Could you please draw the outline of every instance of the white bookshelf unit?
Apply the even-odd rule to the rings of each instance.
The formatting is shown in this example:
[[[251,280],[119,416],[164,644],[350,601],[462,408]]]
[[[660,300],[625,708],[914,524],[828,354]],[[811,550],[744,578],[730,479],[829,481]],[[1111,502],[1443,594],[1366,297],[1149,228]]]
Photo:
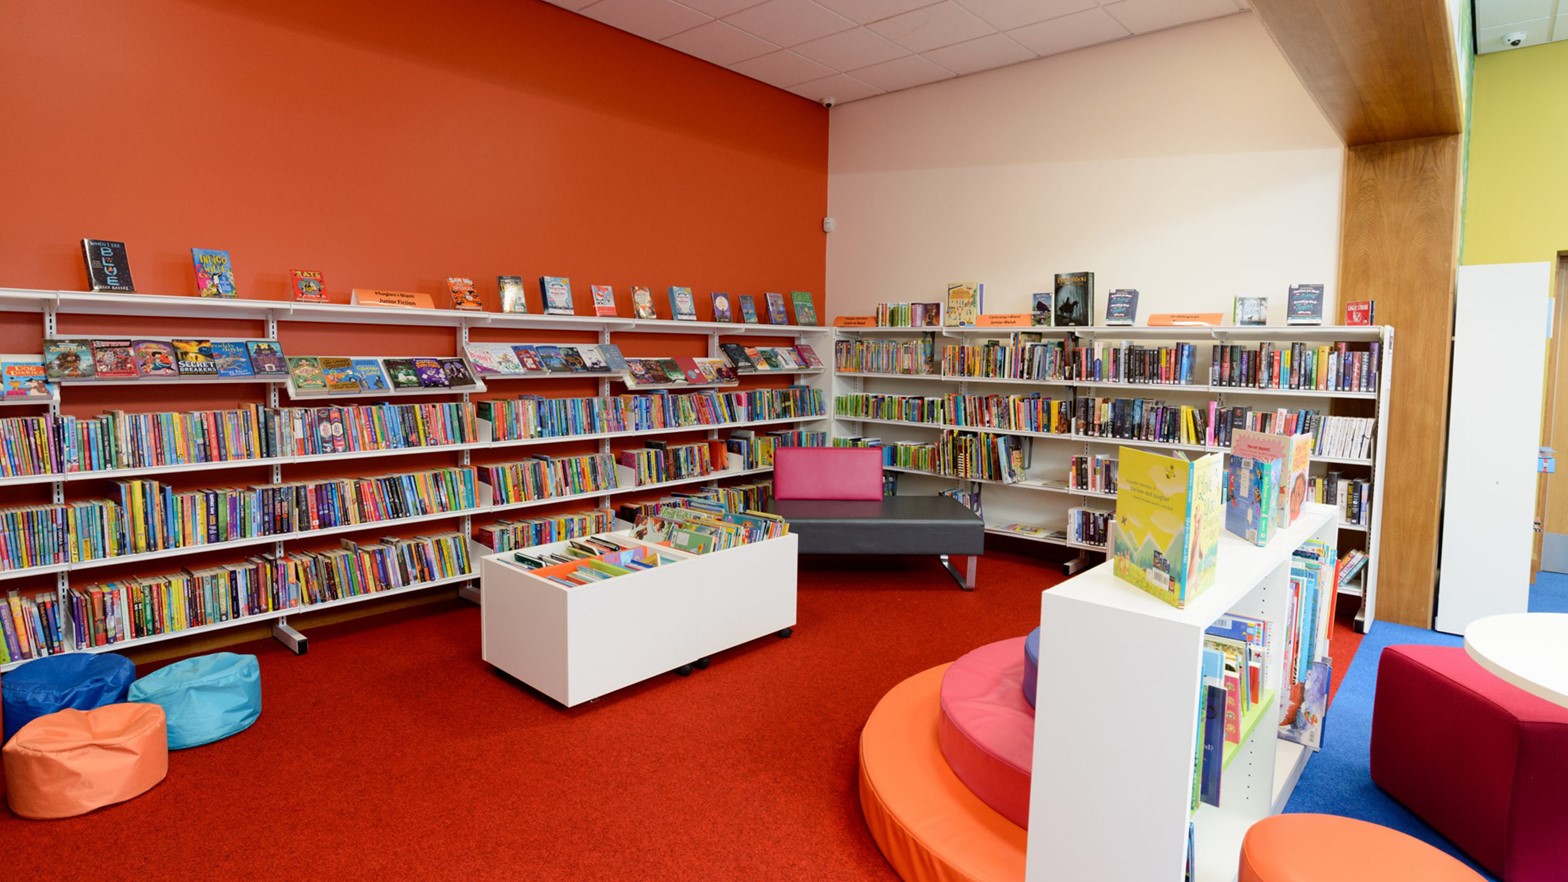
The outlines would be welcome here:
[[[1250,824],[1283,808],[1310,754],[1299,745],[1278,738],[1279,705],[1292,552],[1308,540],[1336,543],[1336,516],[1332,507],[1308,504],[1299,519],[1262,548],[1222,532],[1215,584],[1179,610],[1115,578],[1106,562],[1043,593],[1037,701],[1026,878],[1035,882],[1070,879],[1103,882],[1181,882],[1184,872],[1189,818],[1195,823],[1196,877],[1201,882],[1234,880],[1241,839]],[[1265,698],[1223,770],[1220,805],[1191,810],[1204,630],[1228,611],[1268,620],[1273,646],[1264,675]],[[1330,603],[1320,603],[1317,634],[1326,635]]]
[[[37,317],[41,339],[106,336],[60,328],[62,318],[101,316],[164,319],[183,328],[200,321],[250,322],[256,331],[243,338],[277,340],[290,323],[447,329],[453,334],[451,352],[408,353],[432,357],[463,357],[472,330],[502,331],[510,342],[527,343],[537,331],[567,345],[612,343],[621,334],[666,334],[705,339],[707,356],[724,358],[719,343],[730,338],[808,340],[826,357],[834,329],[820,326],[735,324],[618,317],[563,316],[175,296],[0,288],[0,311],[10,323]],[[399,456],[445,454],[451,459],[417,469],[474,466],[471,454],[516,449],[515,454],[497,462],[514,462],[539,454],[542,447],[592,441],[600,453],[614,453],[614,446],[635,446],[640,436],[684,433],[715,440],[729,429],[802,429],[829,419],[823,415],[713,422],[634,431],[585,433],[496,441],[483,420],[473,440],[455,443],[42,474],[0,477],[0,489],[46,487],[50,495],[40,503],[113,495],[98,488],[99,482],[188,473],[211,475],[215,485],[279,482],[295,479],[284,471],[292,466],[344,463],[339,476],[396,473]],[[614,499],[656,493],[666,488],[716,484],[728,478],[764,478],[772,469],[727,467],[702,475],[641,486],[624,483],[603,489],[499,504],[481,483],[475,506],[407,517],[73,562],[0,570],[0,588],[55,596],[63,617],[74,575],[141,563],[178,569],[182,556],[232,550],[240,558],[262,553],[284,554],[286,543],[347,535],[373,539],[393,533],[405,535],[404,527],[442,521],[458,525],[449,529],[473,537],[475,518],[570,502],[609,506]],[[50,397],[1,399],[0,418],[48,413],[57,417],[76,392],[97,385],[162,386],[248,384],[250,398],[272,408],[385,403],[474,402],[474,396],[508,397],[532,391],[531,384],[486,389],[485,383],[506,378],[488,375],[470,388],[298,396],[293,402],[279,402],[287,385],[283,377],[260,383],[253,378],[200,378],[52,383]],[[272,621],[275,636],[300,653],[306,639],[287,622],[292,615],[428,588],[457,585],[472,599],[479,572],[254,615],[97,646],[75,646],[69,622],[61,621],[67,650],[112,651],[248,624]],[[753,389],[792,383],[815,388],[827,399],[832,372],[819,370],[771,371],[744,375]],[[622,374],[578,372],[528,376],[532,379],[595,382],[599,398],[613,395],[612,384],[625,385]],[[705,386],[677,385],[656,392],[704,391]],[[177,399],[147,409],[178,410]],[[41,578],[53,581],[53,590],[35,583]],[[0,665],[5,671],[25,661]],[[392,461],[378,469],[381,457]]]
[[[703,659],[718,652],[770,634],[786,635],[796,622],[798,536],[790,535],[695,556],[654,545],[659,553],[678,562],[571,588],[541,577],[516,562],[511,551],[481,557],[483,660],[568,707]],[[647,545],[629,537],[629,533],[606,533],[622,545]],[[552,552],[567,544],[561,541],[523,551]]]
[[[1364,524],[1343,523],[1340,548],[1360,547],[1368,556],[1364,577],[1352,581],[1342,592],[1361,598],[1356,624],[1363,630],[1375,619],[1388,396],[1392,387],[1394,329],[1384,326],[1115,326],[992,328],[983,327],[837,328],[836,341],[887,339],[908,342],[929,334],[935,340],[933,370],[940,371],[943,345],[979,345],[988,340],[1007,341],[1016,332],[1036,333],[1046,340],[1067,340],[1076,346],[1107,342],[1194,344],[1193,384],[1119,382],[1083,379],[1037,379],[835,370],[832,398],[851,393],[914,396],[974,395],[1037,395],[1059,399],[1085,396],[1157,399],[1173,406],[1217,401],[1220,407],[1243,406],[1259,411],[1313,409],[1331,416],[1361,416],[1373,420],[1374,433],[1369,456],[1313,455],[1311,473],[1318,477],[1337,470],[1344,479],[1365,478],[1371,485]],[[1068,487],[1069,462],[1073,456],[1114,455],[1117,446],[1205,453],[1227,448],[1204,445],[894,419],[834,415],[834,437],[876,437],[889,444],[900,441],[931,443],[942,430],[1016,437],[1026,444],[1028,466],[1022,481],[965,479],[895,465],[887,469],[923,493],[963,484],[981,488],[988,533],[1076,550],[1077,556],[1066,565],[1069,573],[1080,571],[1104,554],[1104,548],[1069,540],[1065,528],[1068,508],[1079,505],[1111,510],[1115,495]],[[1273,388],[1210,384],[1211,348],[1216,345],[1256,346],[1266,342],[1285,347],[1294,342],[1313,347],[1341,342],[1380,350],[1376,391]],[[1024,535],[999,528],[1012,523],[1052,527],[1047,535]]]

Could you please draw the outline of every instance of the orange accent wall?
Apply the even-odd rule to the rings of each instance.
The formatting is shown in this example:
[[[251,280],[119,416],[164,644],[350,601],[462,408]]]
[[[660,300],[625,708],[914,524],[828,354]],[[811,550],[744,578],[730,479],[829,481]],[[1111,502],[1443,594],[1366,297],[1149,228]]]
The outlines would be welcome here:
[[[523,275],[532,311],[539,311],[538,275],[570,276],[581,313],[591,313],[588,284],[611,284],[625,314],[632,283],[652,286],[663,315],[667,285],[690,285],[702,319],[709,314],[708,292],[813,291],[823,316],[828,112],[811,102],[536,0],[385,0],[381,2],[154,0],[112,4],[85,0],[0,0],[0,116],[8,133],[0,153],[0,287],[85,289],[81,237],[124,240],[138,292],[185,294],[193,292],[191,246],[231,251],[242,298],[286,298],[290,268],[319,268],[336,303],[355,286],[426,291],[447,304],[446,276],[473,277],[490,310],[499,308],[495,275]],[[19,333],[0,329],[0,352],[38,339],[35,321]]]

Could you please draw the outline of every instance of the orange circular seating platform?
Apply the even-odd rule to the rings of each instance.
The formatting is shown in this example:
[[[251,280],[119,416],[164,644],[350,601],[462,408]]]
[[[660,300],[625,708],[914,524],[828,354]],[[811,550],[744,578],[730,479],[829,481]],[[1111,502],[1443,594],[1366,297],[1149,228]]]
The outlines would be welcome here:
[[[869,830],[892,867],[905,882],[1020,882],[1025,876],[1026,831],[980,801],[951,770],[939,745],[938,730],[942,678],[950,665],[941,665],[910,677],[889,691],[872,711],[862,733],[860,753],[860,799]]]
[[[1484,882],[1484,878],[1444,852],[1406,834],[1379,825],[1349,818],[1318,814],[1282,814],[1263,819],[1250,827],[1242,843],[1238,882]]]

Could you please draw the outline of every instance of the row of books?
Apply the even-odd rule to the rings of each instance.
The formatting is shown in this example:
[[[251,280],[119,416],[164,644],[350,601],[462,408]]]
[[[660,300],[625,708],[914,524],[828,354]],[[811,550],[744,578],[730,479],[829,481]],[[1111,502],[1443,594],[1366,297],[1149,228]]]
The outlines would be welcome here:
[[[1192,806],[1195,810],[1200,803],[1221,805],[1221,789],[1225,746],[1241,744],[1244,716],[1266,699],[1265,674],[1271,644],[1268,620],[1232,614],[1219,617],[1204,633],[1202,655],[1202,677],[1198,699],[1200,732],[1196,744]]]
[[[563,457],[537,456],[522,462],[480,467],[481,480],[490,487],[495,505],[504,505],[614,489],[620,486],[614,457],[607,453]]]
[[[684,427],[700,428],[740,422],[821,415],[824,408],[821,390],[803,386],[725,393],[706,391],[678,394],[661,393],[610,397],[554,398],[531,396],[478,402],[478,416],[490,423],[491,438],[498,441],[569,437],[587,434],[633,432]]]
[[[55,654],[69,649],[109,645],[270,612],[275,612],[465,575],[471,571],[466,538],[456,533],[363,543],[344,541],[340,549],[254,557],[241,563],[114,580],[95,585],[70,587],[63,609],[54,593],[28,596],[11,591],[0,606],[0,664]]]
[[[663,504],[639,519],[631,534],[640,540],[662,544],[690,554],[704,554],[781,537],[789,533],[788,523],[778,515],[756,510],[734,511],[720,504],[704,500],[688,498],[672,504]]]
[[[662,553],[653,547],[627,543],[621,536],[603,535],[570,540],[553,550],[528,549],[514,552],[514,560],[538,577],[568,588],[573,588],[643,571],[679,563],[683,559]]]
[[[479,376],[517,376],[545,373],[565,374],[589,372],[620,372],[626,370],[626,360],[617,345],[608,343],[594,345],[576,344],[572,345],[505,343],[468,343],[464,350]]]
[[[1076,506],[1068,509],[1065,534],[1068,541],[1102,547],[1107,546],[1109,525],[1115,513],[1090,507]]]
[[[847,372],[916,375],[927,375],[940,373],[936,363],[935,344],[933,335],[924,335],[915,339],[839,339],[834,344],[835,369]]]
[[[1058,381],[1067,379],[1072,351],[1064,340],[1032,340],[1020,342],[1039,335],[1023,332],[1013,333],[1011,343],[989,340],[977,343],[945,345],[942,350],[940,372],[945,376],[984,378],[1026,379]]]
[[[283,378],[288,370],[281,345],[276,340],[150,338],[146,339],[114,338],[45,339],[41,363],[47,380],[154,380],[184,377],[214,378]]]
[[[1117,489],[1117,475],[1118,461],[1114,456],[1102,455],[1076,455],[1070,458],[1068,473],[1068,488],[1095,493],[1115,493]]]
[[[810,344],[798,343],[792,346],[759,347],[733,343],[721,343],[720,350],[739,373],[804,370],[821,368],[825,365]]]
[[[205,545],[224,541],[370,523],[472,508],[476,505],[476,474],[473,468],[451,468],[404,474],[214,489],[178,490],[155,481],[118,481],[118,500],[101,499],[0,509],[0,571],[103,559],[144,552]]]
[[[1066,375],[1060,379],[1110,383],[1192,385],[1196,374],[1197,352],[1195,344],[1180,342],[1168,345],[1151,347],[1123,341],[1114,343],[1092,342],[1070,348],[1066,360]],[[1052,344],[1034,344],[1028,348],[1032,351],[1053,351]]]
[[[134,413],[114,410],[92,417],[50,414],[0,419],[0,477],[52,475],[273,458],[285,456],[433,447],[475,441],[478,428],[472,403],[389,403],[273,408],[252,404],[229,410]]]
[[[546,544],[608,531],[611,527],[615,514],[610,509],[595,509],[528,518],[502,520],[492,524],[476,526],[473,534],[476,541],[493,551],[506,551]]]
[[[620,464],[630,470],[634,487],[708,475],[724,468],[727,461],[727,447],[724,441],[710,441],[671,444],[657,439],[649,439],[644,447],[620,451]]]
[[[1337,471],[1329,471],[1326,476],[1313,476],[1309,478],[1308,497],[1313,502],[1332,505],[1337,508],[1341,523],[1370,526],[1372,483],[1362,478],[1345,478]]]
[[[633,358],[627,360],[627,371],[624,378],[629,388],[732,384],[738,380],[738,373],[726,359],[680,357],[676,358]]]
[[[1015,483],[1024,480],[1028,464],[1024,447],[1020,439],[1013,436],[951,431],[943,431],[936,445],[933,471],[944,476]]]
[[[1328,654],[1328,631],[1332,621],[1332,607],[1336,594],[1334,579],[1336,553],[1334,547],[1314,540],[1306,542],[1293,553],[1290,574],[1284,653],[1285,682],[1280,697],[1281,710],[1278,733],[1280,737],[1316,750],[1320,746],[1331,678],[1330,660]]]
[[[1380,344],[1374,340],[1366,350],[1351,350],[1346,342],[1313,346],[1299,341],[1282,347],[1272,342],[1263,342],[1255,350],[1237,345],[1213,345],[1208,379],[1211,385],[1266,389],[1372,392],[1378,391],[1381,370]]]
[[[889,302],[877,304],[874,311],[875,322],[877,327],[940,327],[942,323],[942,304],[938,302]]]
[[[737,320],[747,324],[761,324],[756,302],[752,295],[733,296],[726,292],[710,292],[713,321],[729,323]],[[569,277],[541,276],[539,282],[545,314],[572,315],[575,309]],[[693,321],[697,319],[694,294],[688,286],[668,286],[667,294],[671,320]],[[503,309],[507,312],[527,312],[520,276],[499,276],[498,281]],[[792,291],[789,300],[794,309],[796,325],[818,325],[814,301],[810,292]],[[631,293],[633,316],[640,319],[658,319],[651,290],[644,286],[632,286]],[[617,316],[617,308],[612,286],[591,285],[592,302],[596,316]],[[769,291],[763,295],[770,324],[781,325],[789,323],[784,294]]]
[[[290,384],[294,394],[356,394],[364,392],[395,392],[409,390],[451,389],[455,391],[474,391],[480,387],[467,360],[462,357],[440,357],[386,358],[336,356],[300,356],[287,358]]]

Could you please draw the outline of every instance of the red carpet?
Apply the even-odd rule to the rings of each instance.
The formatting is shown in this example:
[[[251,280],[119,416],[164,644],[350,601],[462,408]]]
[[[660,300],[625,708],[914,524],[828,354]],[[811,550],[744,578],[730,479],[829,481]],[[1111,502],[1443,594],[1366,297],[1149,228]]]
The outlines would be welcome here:
[[[30,822],[0,811],[0,863],[8,880],[110,879],[559,880],[886,880],[894,878],[867,831],[856,794],[858,734],[877,701],[900,680],[992,641],[1023,635],[1038,624],[1039,592],[1061,579],[1057,566],[994,550],[980,562],[978,592],[961,592],[934,560],[802,561],[798,624],[793,639],[767,638],[715,656],[712,667],[685,679],[669,674],[568,711],[487,667],[479,658],[479,609],[459,602],[313,631],[309,654],[296,658],[271,641],[240,648],[260,655],[265,707],[257,725],[230,740],[171,755],[168,780],[132,802],[67,821]]]

